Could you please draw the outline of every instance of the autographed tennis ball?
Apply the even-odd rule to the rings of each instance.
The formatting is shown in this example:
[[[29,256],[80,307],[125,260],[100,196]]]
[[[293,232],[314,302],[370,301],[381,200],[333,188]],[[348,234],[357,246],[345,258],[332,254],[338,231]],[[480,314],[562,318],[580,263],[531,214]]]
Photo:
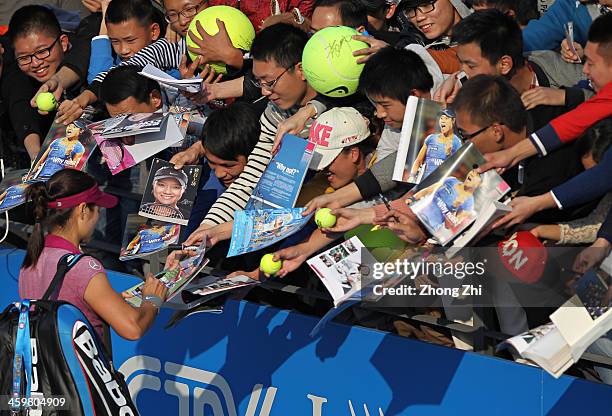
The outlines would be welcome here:
[[[331,209],[327,208],[322,208],[316,211],[315,218],[315,222],[319,228],[328,228],[333,227],[336,223],[336,216],[331,213]]]
[[[232,44],[236,48],[245,51],[249,51],[255,36],[255,31],[252,24],[246,15],[238,9],[228,6],[221,5],[209,7],[200,12],[194,17],[189,26],[189,32],[186,38],[187,45],[191,47],[198,48],[197,44],[191,39],[190,35],[202,39],[197,30],[196,22],[200,22],[200,24],[207,34],[213,36],[219,32],[219,30],[216,19],[223,21]],[[225,63],[210,63],[211,66],[217,74],[227,74],[227,69]],[[189,54],[192,60],[196,59],[197,55],[189,51]]]
[[[36,99],[36,103],[39,110],[48,112],[56,110],[58,105],[56,100],[53,94],[49,92],[44,92],[37,95]]]
[[[282,267],[282,260],[276,261],[273,260],[274,254],[266,254],[261,258],[260,265],[260,269],[265,273],[269,275],[275,275]]]
[[[358,57],[353,56],[353,52],[362,49],[370,47],[366,43],[352,39],[352,36],[361,34],[356,30],[345,26],[331,26],[318,31],[309,39],[303,51],[302,58],[302,66],[307,82],[318,92],[329,97],[343,97],[351,95],[357,90],[360,75],[365,64],[357,64]]]

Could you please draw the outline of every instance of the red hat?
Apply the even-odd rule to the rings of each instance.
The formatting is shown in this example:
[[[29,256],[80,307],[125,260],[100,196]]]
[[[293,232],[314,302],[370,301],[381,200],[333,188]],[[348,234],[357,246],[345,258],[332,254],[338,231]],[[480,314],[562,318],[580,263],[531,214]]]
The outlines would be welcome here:
[[[531,284],[539,281],[543,274],[546,265],[548,253],[547,250],[539,240],[532,234],[528,231],[520,231],[514,233],[508,238],[498,243],[498,252],[501,262],[508,271],[520,281]]]
[[[57,199],[47,203],[48,208],[65,209],[75,207],[82,203],[91,203],[104,208],[111,208],[117,205],[118,201],[117,197],[103,192],[99,189],[98,185],[94,185],[94,186],[82,192],[66,197]]]

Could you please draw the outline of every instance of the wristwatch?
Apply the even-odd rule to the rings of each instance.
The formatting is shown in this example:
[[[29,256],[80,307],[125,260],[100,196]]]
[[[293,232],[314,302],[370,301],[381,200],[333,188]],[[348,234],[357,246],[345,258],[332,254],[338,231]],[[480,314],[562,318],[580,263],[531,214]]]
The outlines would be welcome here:
[[[163,302],[161,298],[157,296],[153,295],[147,295],[143,297],[143,302],[149,302],[159,309],[162,306]]]

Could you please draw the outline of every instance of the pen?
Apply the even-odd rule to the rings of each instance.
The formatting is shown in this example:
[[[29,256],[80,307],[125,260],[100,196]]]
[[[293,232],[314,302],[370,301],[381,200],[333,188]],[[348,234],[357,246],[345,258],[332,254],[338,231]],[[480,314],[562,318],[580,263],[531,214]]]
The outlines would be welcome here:
[[[380,198],[383,202],[388,211],[391,211],[392,209],[389,201],[382,193],[378,193]],[[381,227],[380,225],[376,225],[369,230],[371,231],[376,231],[380,229]]]

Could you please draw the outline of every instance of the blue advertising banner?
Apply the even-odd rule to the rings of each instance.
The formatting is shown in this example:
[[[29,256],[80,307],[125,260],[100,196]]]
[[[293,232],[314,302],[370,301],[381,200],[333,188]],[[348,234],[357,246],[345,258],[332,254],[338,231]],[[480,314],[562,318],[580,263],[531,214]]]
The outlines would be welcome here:
[[[612,387],[565,376],[555,380],[541,369],[504,360],[433,345],[373,330],[330,323],[313,338],[308,335],[317,322],[315,318],[246,302],[229,301],[222,314],[198,313],[186,317],[170,328],[164,328],[173,312],[164,308],[149,332],[138,342],[129,342],[112,333],[114,362],[124,375],[141,415],[287,416],[494,415],[542,415],[609,414],[612,403]],[[0,303],[4,305],[17,298],[17,276],[23,253],[4,250],[0,254],[4,290],[0,292]],[[137,278],[116,273],[108,273],[115,290],[123,290],[133,285]]]

